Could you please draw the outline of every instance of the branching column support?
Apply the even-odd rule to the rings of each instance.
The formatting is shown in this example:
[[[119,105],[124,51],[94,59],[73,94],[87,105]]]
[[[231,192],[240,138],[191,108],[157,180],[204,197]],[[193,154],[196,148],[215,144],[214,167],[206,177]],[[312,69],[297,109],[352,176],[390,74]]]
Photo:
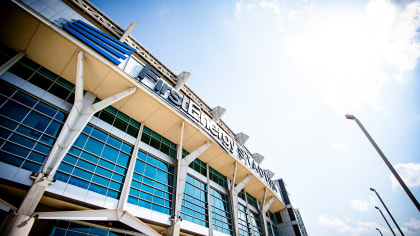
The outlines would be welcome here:
[[[235,235],[239,235],[238,216],[238,195],[241,191],[251,179],[252,175],[250,174],[236,186],[235,185],[237,170],[237,162],[235,162],[234,172],[232,180],[229,191],[230,191],[230,196],[232,207],[232,213],[233,221],[234,225]]]
[[[37,175],[32,185],[14,216],[11,217],[9,222],[5,227],[1,229],[3,235],[28,235],[34,222],[33,213],[45,191],[52,179],[60,163],[83,129],[88,122],[95,113],[135,92],[135,87],[123,91],[94,104],[95,95],[88,91],[83,97],[83,62],[84,60],[83,51],[78,52],[76,79],[75,98],[75,102],[53,147],[49,155],[42,172]]]
[[[267,189],[265,187],[264,198],[259,210],[260,210],[260,216],[263,223],[264,231],[266,236],[270,235],[268,233],[267,220],[266,218],[267,212],[270,207],[274,201],[275,200],[274,196],[266,203],[265,204],[266,198]]]
[[[178,236],[180,232],[180,220],[181,222],[180,214],[183,196],[184,191],[186,183],[187,171],[189,164],[192,162],[210,147],[211,143],[208,141],[203,145],[193,152],[186,157],[182,158],[182,147],[184,127],[184,120],[182,123],[180,144],[178,145],[177,156],[178,160],[176,182],[176,190],[175,201],[174,214],[172,217],[172,224],[168,231],[168,236]]]
[[[117,208],[125,210],[125,207],[127,203],[130,188],[133,176],[135,166],[138,155],[138,151],[144,127],[144,123],[142,121],[139,131],[134,148],[133,154],[132,154],[128,168],[121,193]]]

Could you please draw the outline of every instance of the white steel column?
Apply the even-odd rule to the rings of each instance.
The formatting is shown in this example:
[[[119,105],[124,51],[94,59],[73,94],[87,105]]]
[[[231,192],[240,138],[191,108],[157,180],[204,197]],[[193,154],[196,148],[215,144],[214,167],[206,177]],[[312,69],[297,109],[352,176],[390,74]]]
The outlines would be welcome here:
[[[134,28],[136,26],[137,22],[135,21],[133,21],[125,31],[119,40],[119,41],[124,42],[125,40]]]
[[[207,203],[208,211],[208,215],[209,231],[209,235],[212,236],[213,236],[213,227],[212,216],[211,193],[210,194],[211,187],[209,173],[209,168],[208,164],[206,169],[207,179],[207,195],[208,205]]]
[[[92,116],[97,112],[105,108],[134,93],[136,89],[133,87],[114,95],[94,104],[93,103],[95,96],[92,92],[87,92],[83,97],[83,59],[84,61],[83,51],[80,51],[78,55],[77,73],[75,95],[75,102],[63,127],[55,143],[43,169],[43,173],[50,177],[54,175],[63,158]]]
[[[210,147],[211,143],[208,141],[202,146],[182,159],[182,147],[184,127],[184,120],[182,123],[180,144],[178,145],[177,156],[178,159],[177,162],[176,190],[174,211],[172,225],[168,230],[168,236],[178,236],[180,232],[180,214],[183,196],[184,191],[186,183],[187,171],[189,164],[195,160],[199,156]]]
[[[268,236],[268,229],[266,219],[266,215],[268,210],[274,201],[275,200],[274,195],[266,205],[265,203],[265,198],[266,196],[264,194],[264,200],[260,207],[260,214],[263,221],[263,225],[265,233],[266,236]],[[267,190],[265,187],[265,194]]]
[[[26,54],[24,52],[20,52],[17,54],[2,65],[0,67],[0,76],[2,75],[14,65]]]
[[[5,225],[1,230],[3,235],[28,235],[34,222],[33,213],[45,191],[51,181],[59,165],[66,154],[85,126],[91,118],[93,114],[135,92],[135,87],[131,88],[107,98],[97,103],[93,104],[96,95],[88,91],[83,97],[83,62],[84,60],[83,51],[79,51],[78,56],[76,77],[75,102],[51,151],[43,169],[36,177],[32,185],[14,216],[11,217],[9,223]]]
[[[125,210],[125,207],[127,203],[130,187],[131,184],[135,166],[138,155],[139,144],[140,144],[144,126],[144,123],[141,123],[141,125],[139,131],[133,151],[128,168],[121,193],[118,204],[117,208]]]
[[[229,192],[230,190],[230,196],[232,208],[232,215],[234,226],[235,235],[239,235],[238,216],[238,195],[250,180],[253,176],[250,174],[243,180],[237,185],[235,187],[235,183],[237,171],[237,162],[235,162],[234,172],[233,177],[233,181],[231,182]]]

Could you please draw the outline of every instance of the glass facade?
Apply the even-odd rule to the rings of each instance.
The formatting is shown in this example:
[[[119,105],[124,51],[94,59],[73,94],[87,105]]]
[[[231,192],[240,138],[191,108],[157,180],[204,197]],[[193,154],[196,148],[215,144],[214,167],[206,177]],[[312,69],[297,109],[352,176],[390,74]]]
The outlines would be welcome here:
[[[63,221],[59,221],[57,220],[54,225],[51,232],[50,236],[118,236],[133,235],[135,234],[130,234],[115,232],[106,229],[88,226],[89,225],[80,224],[72,222]]]
[[[168,155],[173,158],[176,158],[176,148],[177,150],[176,144],[170,141],[152,130],[145,126],[142,134],[141,141],[150,146],[155,148],[160,151]]]
[[[226,176],[225,176],[213,169],[214,168],[209,167],[209,175],[210,179],[221,186],[225,188],[227,188],[227,180]]]
[[[207,164],[203,162],[197,158],[192,162],[190,163],[189,167],[193,169],[204,176],[207,176]]]
[[[264,231],[263,233],[260,217],[259,214],[252,211],[250,211],[250,224],[252,228],[254,236],[262,236],[264,235]]]
[[[208,228],[208,215],[207,202],[208,204],[207,197],[207,185],[189,175],[187,175],[187,179],[183,196],[182,204],[181,209],[181,218],[186,220],[203,226]]]
[[[74,85],[66,80],[62,78],[45,68],[41,66],[26,58],[22,58],[20,61],[10,68],[9,72],[10,72],[46,91],[64,100],[71,104],[75,103],[74,102]]]
[[[211,205],[212,213],[212,217],[213,229],[230,235],[233,235],[232,226],[231,207],[230,202],[228,195],[226,195],[212,188],[210,188]]]
[[[238,204],[238,223],[239,235],[244,236],[250,236],[252,235],[248,222],[249,222],[248,217],[248,210],[244,205],[240,204]]]
[[[109,106],[104,109],[100,111],[93,115],[108,123],[121,130],[122,131],[127,133],[135,138],[137,138],[140,126],[140,123],[118,110],[111,106]],[[97,99],[94,101],[97,102],[101,100]]]
[[[0,161],[34,172],[40,171],[67,117],[67,112],[22,90],[18,89],[4,81],[0,81]],[[133,144],[127,142],[98,127],[88,124],[79,136],[59,166],[54,178],[60,181],[86,189],[115,199],[119,199],[133,149]],[[136,150],[138,154],[135,164],[132,182],[130,184],[128,203],[146,208],[169,215],[173,214],[173,201],[175,185],[175,166],[140,150]],[[209,202],[207,191],[210,191],[213,229],[229,235],[233,235],[232,217],[229,196],[202,182],[188,174],[182,201],[181,219],[209,228],[208,212]],[[67,102],[73,105],[75,85],[26,58],[23,58],[8,71]],[[136,138],[140,128],[140,123],[111,106],[95,114],[95,116],[124,132]],[[238,214],[239,235],[253,235],[264,235],[258,214],[239,204]],[[105,230],[58,220],[51,235],[125,235]],[[177,145],[144,125],[141,141],[146,144],[173,158],[176,158]],[[188,166],[205,177],[209,167],[209,178],[215,183],[227,189],[227,178],[197,158]],[[248,201],[248,204],[258,208],[257,200],[242,190],[238,197]],[[269,226],[269,235],[278,235],[273,218],[267,222]],[[6,56],[2,47],[3,53],[0,53],[0,60],[4,62],[10,57]],[[190,153],[183,149],[182,156],[184,157]]]
[[[277,227],[275,221],[276,223],[274,215],[269,211],[267,211],[266,215],[267,225],[268,235],[271,236],[277,236],[279,235]]]
[[[57,137],[66,117],[66,113],[19,90],[9,85],[4,82],[0,82],[0,88],[1,92],[0,99],[0,161],[22,168],[29,170],[36,173],[40,171]]]
[[[138,151],[138,155],[135,166],[133,177],[130,188],[128,201],[129,203],[150,209],[170,215],[172,214],[172,199],[174,188],[174,167],[156,158],[141,151]]]
[[[65,157],[59,167],[55,177],[58,180],[108,196],[114,198],[119,198],[130,158],[133,148],[131,144],[122,141],[112,136],[108,133],[97,128],[87,125]]]

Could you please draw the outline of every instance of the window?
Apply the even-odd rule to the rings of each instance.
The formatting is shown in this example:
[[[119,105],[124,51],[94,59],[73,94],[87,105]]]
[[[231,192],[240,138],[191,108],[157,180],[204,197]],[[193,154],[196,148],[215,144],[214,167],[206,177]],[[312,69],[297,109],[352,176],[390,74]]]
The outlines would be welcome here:
[[[184,192],[183,197],[181,209],[181,218],[188,221],[201,225],[208,228],[208,215],[207,202],[208,204],[207,197],[207,185],[187,174],[187,178]]]
[[[238,221],[239,235],[244,236],[250,236],[252,235],[250,229],[248,221],[248,212],[247,208],[243,205],[242,204],[238,204]]]
[[[111,106],[109,106],[104,109],[100,111],[93,115],[95,116],[106,122],[136,138],[138,134],[140,126],[140,123],[135,120],[132,118]],[[96,98],[95,101],[96,102],[100,101],[100,99]]]
[[[50,235],[53,236],[71,235],[86,236],[116,236],[137,235],[137,234],[133,232],[133,234],[129,234],[118,232],[113,232],[111,228],[111,230],[105,229],[110,227],[108,225],[104,225],[104,228],[100,228],[90,226],[86,224],[63,221],[56,220]]]
[[[204,176],[208,176],[207,175],[206,172],[207,174],[206,168],[207,170],[207,164],[203,162],[197,158],[192,162],[190,163],[189,167],[193,169]]]
[[[268,235],[271,236],[276,236],[280,234],[278,234],[277,225],[274,216],[270,211],[267,211],[266,216],[267,223]]]
[[[141,139],[141,141],[166,154],[173,158],[176,158],[176,148],[177,150],[176,144],[175,144],[157,133],[145,126],[144,127]]]
[[[0,88],[1,92],[0,97],[0,161],[25,169],[29,170],[36,173],[40,171],[56,139],[66,117],[66,113],[50,105],[32,97],[25,93],[20,91],[4,82],[0,82]]]
[[[255,236],[263,236],[264,234],[262,229],[260,217],[259,217],[258,213],[256,213],[252,211],[250,211],[250,224],[252,228],[253,232]]]
[[[124,142],[112,136],[105,132],[90,125],[87,125],[65,157],[59,167],[55,177],[58,180],[74,185],[117,199],[120,194],[129,162],[133,147],[132,145]]]
[[[74,103],[74,90],[75,86],[71,83],[55,74],[47,69],[42,67],[28,59],[25,57],[9,69],[9,72],[13,73],[23,79],[28,81],[33,84],[72,104]]]
[[[128,202],[132,204],[137,205],[170,215],[172,214],[172,201],[174,182],[174,167],[156,158],[141,151],[138,151],[138,155],[135,166],[132,183],[130,189]]]
[[[209,175],[210,179],[214,181],[216,183],[225,188],[227,188],[227,180],[226,176],[223,175],[217,171],[210,167],[209,168]]]
[[[257,200],[248,193],[246,193],[247,200],[249,205],[253,206],[257,209],[258,209],[257,202]]]
[[[232,221],[231,212],[231,208],[229,198],[228,196],[212,188],[210,188],[211,203],[212,209],[212,215],[213,229],[226,234],[233,235]]]

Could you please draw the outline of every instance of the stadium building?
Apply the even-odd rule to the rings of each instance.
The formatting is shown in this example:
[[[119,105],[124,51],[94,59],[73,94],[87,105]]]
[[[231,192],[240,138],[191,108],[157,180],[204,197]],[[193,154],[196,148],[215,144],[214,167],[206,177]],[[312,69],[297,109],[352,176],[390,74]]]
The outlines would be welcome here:
[[[279,215],[287,209],[281,196],[278,182],[272,179],[274,173],[259,166],[264,156],[249,151],[244,145],[248,137],[245,133],[234,133],[221,119],[226,109],[218,106],[211,108],[185,84],[191,73],[183,72],[177,75],[171,71],[130,35],[135,23],[124,29],[87,0],[15,0],[1,1],[0,28],[0,188],[1,194],[0,205],[1,235],[265,235],[294,235],[282,232]]]

